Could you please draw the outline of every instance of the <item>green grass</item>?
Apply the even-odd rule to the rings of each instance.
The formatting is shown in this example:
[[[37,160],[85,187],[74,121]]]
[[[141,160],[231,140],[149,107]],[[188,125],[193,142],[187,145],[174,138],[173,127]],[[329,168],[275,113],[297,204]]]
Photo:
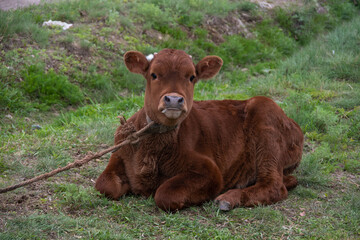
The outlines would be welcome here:
[[[17,35],[21,35],[27,37],[29,37],[40,44],[42,46],[46,45],[48,41],[49,34],[47,30],[40,27],[34,19],[33,15],[29,11],[24,13],[23,11],[6,12],[0,10],[0,20],[1,18],[0,27],[1,39],[9,40],[11,38]]]
[[[226,213],[220,211],[212,201],[171,214],[158,210],[152,197],[126,196],[117,201],[111,201],[99,195],[93,188],[94,182],[107,164],[109,156],[105,156],[81,168],[65,172],[44,181],[0,195],[0,239],[78,239],[280,239],[355,239],[360,237],[360,195],[359,191],[360,151],[360,74],[358,66],[360,62],[360,24],[359,9],[349,1],[330,1],[319,3],[327,9],[326,14],[317,14],[315,2],[309,1],[301,7],[265,11],[249,1],[153,1],[95,1],[75,0],[30,7],[26,9],[0,13],[0,62],[0,188],[4,187],[64,165],[83,156],[90,151],[96,152],[113,144],[113,135],[120,121],[115,116],[124,115],[127,119],[142,107],[144,98],[144,81],[141,76],[129,73],[122,61],[123,52],[136,49],[148,55],[165,47],[181,48],[189,52],[196,61],[209,54],[217,54],[225,60],[224,68],[215,79],[198,83],[195,90],[195,99],[246,99],[260,94],[273,98],[289,116],[298,122],[306,137],[302,163],[295,173],[300,185],[290,193],[287,200],[273,205],[253,208],[238,208]],[[233,10],[247,14],[256,22],[246,25],[253,37],[247,38],[242,35],[222,35],[224,42],[213,41],[213,32],[209,30],[206,20],[234,16]],[[40,23],[51,18],[74,23],[74,27],[66,31],[42,28]]]
[[[23,75],[24,79],[22,86],[24,90],[30,97],[38,100],[42,103],[46,105],[63,104],[63,105],[74,104],[81,102],[84,98],[83,94],[78,86],[71,84],[65,76],[57,75],[52,69],[46,74],[40,67],[32,65],[27,70]],[[95,88],[97,86],[92,86]]]
[[[5,62],[0,68],[2,98],[0,102],[0,107],[6,111],[27,113],[34,111],[48,111],[48,109],[85,104],[93,102],[109,102],[129,92],[140,93],[144,88],[144,84],[140,77],[128,74],[120,56],[126,51],[136,49],[147,54],[166,48],[182,49],[190,53],[198,61],[205,55],[216,54],[224,59],[224,70],[236,71],[240,68],[249,70],[245,75],[267,74],[278,66],[279,60],[290,55],[297,49],[319,34],[334,28],[339,22],[351,20],[359,11],[348,1],[331,1],[322,4],[327,13],[316,13],[318,5],[309,1],[302,6],[291,10],[278,8],[266,12],[254,3],[242,0],[234,1],[225,0],[217,1],[196,0],[168,1],[147,0],[126,2],[117,0],[106,1],[96,0],[90,2],[86,0],[72,0],[34,6],[27,9],[6,12],[0,10],[0,27],[1,39],[7,43],[1,48],[0,61]],[[38,99],[33,93],[20,88],[22,79],[37,79],[40,75],[38,71],[28,72],[30,65],[42,66],[45,78],[51,78],[52,68],[58,74],[58,78],[69,82],[79,94],[78,99],[71,92],[68,97],[58,96],[54,98],[54,94],[42,94],[41,99],[46,104],[39,104]],[[325,71],[331,77],[335,76],[341,79],[358,80],[358,55],[336,55],[337,61],[333,61]],[[250,18],[248,23],[243,19],[247,32],[233,35],[232,30],[223,34],[223,23],[206,28],[207,20],[224,21],[230,29],[234,27],[233,19],[244,14]],[[40,26],[43,22],[50,19],[74,23],[73,27],[66,31],[56,28],[48,28]],[[216,35],[213,31],[221,33],[223,39],[219,42],[213,40]],[[353,42],[357,39],[354,31]],[[249,33],[252,37],[243,37]]]

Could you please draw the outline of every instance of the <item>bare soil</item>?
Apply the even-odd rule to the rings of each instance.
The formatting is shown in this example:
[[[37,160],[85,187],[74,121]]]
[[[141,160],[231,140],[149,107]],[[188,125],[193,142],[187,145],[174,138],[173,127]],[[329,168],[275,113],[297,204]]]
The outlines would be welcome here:
[[[8,10],[20,8],[29,6],[35,4],[40,4],[41,1],[39,0],[0,0],[0,9],[3,10]]]
[[[0,9],[3,10],[7,11],[8,10],[13,10],[15,9],[27,7],[33,5],[37,5],[43,2],[47,2],[56,1],[54,0],[0,0]]]

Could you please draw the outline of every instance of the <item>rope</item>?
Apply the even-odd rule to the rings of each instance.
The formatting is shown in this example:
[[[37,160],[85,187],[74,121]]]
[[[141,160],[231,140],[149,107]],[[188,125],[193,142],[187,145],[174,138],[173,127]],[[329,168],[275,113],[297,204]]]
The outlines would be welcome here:
[[[74,168],[78,168],[92,160],[97,159],[106,154],[110,152],[114,152],[116,151],[125,145],[130,144],[134,144],[138,142],[153,132],[146,132],[155,124],[153,121],[148,123],[145,127],[136,132],[135,132],[128,136],[125,140],[120,143],[116,145],[99,152],[87,154],[84,158],[75,161],[63,167],[56,169],[52,171],[38,176],[8,187],[0,189],[0,194],[22,187],[41,180],[46,179],[59,173]]]

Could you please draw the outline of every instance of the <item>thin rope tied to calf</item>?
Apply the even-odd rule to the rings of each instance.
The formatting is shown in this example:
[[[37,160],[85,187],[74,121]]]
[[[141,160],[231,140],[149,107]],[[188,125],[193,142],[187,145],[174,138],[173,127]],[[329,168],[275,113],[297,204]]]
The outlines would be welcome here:
[[[70,163],[64,167],[58,168],[52,171],[38,176],[8,187],[0,189],[0,194],[3,193],[14,190],[16,189],[44,179],[46,179],[59,173],[74,168],[78,168],[92,160],[97,159],[106,154],[110,152],[114,152],[116,151],[125,145],[130,144],[135,144],[144,138],[153,133],[152,128],[157,125],[152,120],[144,127],[138,131],[131,134],[120,143],[116,145],[99,152],[93,153],[88,153],[84,158],[73,161],[75,162]],[[122,117],[120,117],[120,121],[122,125],[126,124],[126,120]]]

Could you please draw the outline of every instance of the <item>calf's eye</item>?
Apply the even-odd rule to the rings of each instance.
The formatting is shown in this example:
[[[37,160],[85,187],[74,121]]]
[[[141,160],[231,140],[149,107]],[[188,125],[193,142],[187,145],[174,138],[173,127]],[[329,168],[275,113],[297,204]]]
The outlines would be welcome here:
[[[190,78],[190,82],[194,82],[192,81],[196,78],[195,77],[193,74]]]
[[[157,78],[157,75],[154,73],[152,73],[151,76],[154,80],[155,79]]]

